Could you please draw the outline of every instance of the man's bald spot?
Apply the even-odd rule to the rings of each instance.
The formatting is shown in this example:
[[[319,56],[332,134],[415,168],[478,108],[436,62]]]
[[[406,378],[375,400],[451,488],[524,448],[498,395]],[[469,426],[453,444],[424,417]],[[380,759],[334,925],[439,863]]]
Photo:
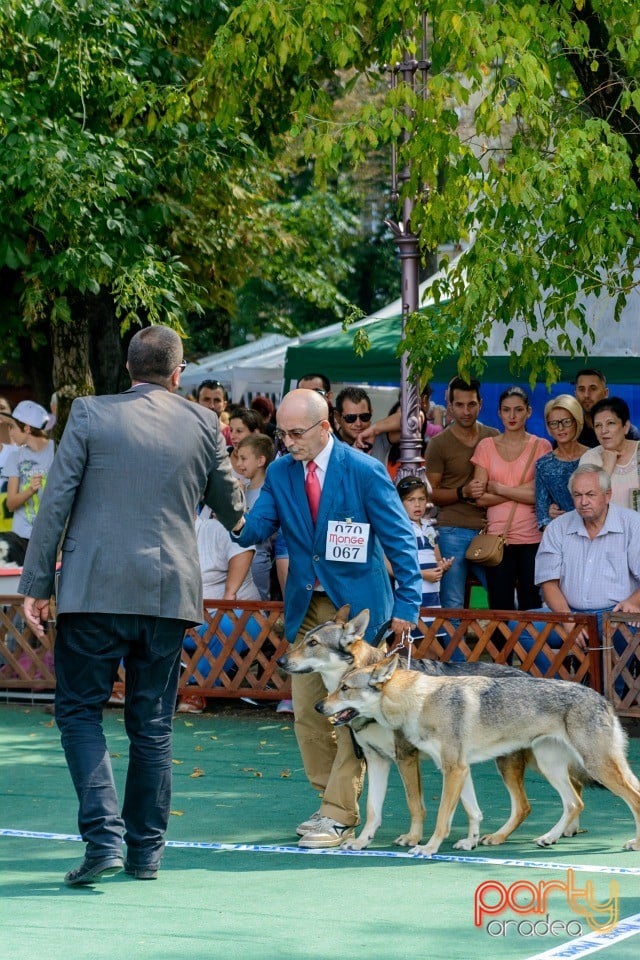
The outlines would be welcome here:
[[[315,391],[311,389],[298,388],[285,395],[278,409],[278,413],[302,417],[311,421],[328,420],[329,410],[325,398]]]

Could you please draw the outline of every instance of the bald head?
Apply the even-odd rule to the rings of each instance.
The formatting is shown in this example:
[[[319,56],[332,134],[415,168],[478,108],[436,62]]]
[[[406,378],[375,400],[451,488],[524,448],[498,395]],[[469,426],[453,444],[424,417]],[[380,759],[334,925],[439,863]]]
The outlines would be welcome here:
[[[279,407],[279,413],[282,411],[287,414],[294,412],[303,416],[311,418],[311,422],[320,419],[328,419],[328,406],[324,397],[312,389],[300,388],[291,391],[284,397]]]
[[[328,405],[324,398],[314,390],[306,389],[297,389],[288,393],[279,405],[277,413],[277,423],[279,430],[283,431],[283,442],[289,453],[296,459],[306,461],[314,458],[326,445],[329,439],[330,425],[328,419]]]

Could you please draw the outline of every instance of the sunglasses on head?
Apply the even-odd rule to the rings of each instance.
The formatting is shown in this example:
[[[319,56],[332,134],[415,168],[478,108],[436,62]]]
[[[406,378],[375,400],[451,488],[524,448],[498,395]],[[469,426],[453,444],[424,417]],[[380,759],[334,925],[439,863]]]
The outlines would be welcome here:
[[[348,414],[340,414],[341,418],[348,424],[352,424],[359,420],[364,423],[370,422],[372,416],[371,412],[364,412],[366,413]]]
[[[402,492],[413,489],[424,488],[425,486],[424,481],[417,477],[412,476],[403,478],[398,482],[396,488]]]

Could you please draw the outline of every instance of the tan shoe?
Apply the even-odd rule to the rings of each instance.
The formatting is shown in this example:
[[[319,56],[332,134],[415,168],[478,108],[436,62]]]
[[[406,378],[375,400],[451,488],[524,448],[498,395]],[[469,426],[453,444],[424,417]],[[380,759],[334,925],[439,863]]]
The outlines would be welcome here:
[[[298,843],[298,846],[302,848],[324,848],[339,847],[344,841],[354,836],[356,829],[352,826],[345,826],[328,817],[321,817],[314,828],[303,836]]]

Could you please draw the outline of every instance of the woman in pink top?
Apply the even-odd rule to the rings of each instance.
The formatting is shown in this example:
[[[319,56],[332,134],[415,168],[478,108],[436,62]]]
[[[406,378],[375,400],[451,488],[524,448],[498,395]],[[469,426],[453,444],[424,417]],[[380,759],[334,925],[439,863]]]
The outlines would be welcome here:
[[[514,610],[517,594],[517,609],[533,609],[541,606],[540,594],[534,579],[535,558],[541,535],[536,523],[534,481],[536,460],[552,450],[549,440],[527,434],[526,423],[532,411],[527,393],[522,388],[513,386],[500,395],[498,412],[504,428],[504,433],[480,441],[471,459],[475,467],[473,480],[482,482],[484,492],[476,498],[476,504],[487,508],[488,533],[504,533],[514,501],[516,506],[508,532],[503,559],[500,565],[486,568],[489,604],[491,609]]]

